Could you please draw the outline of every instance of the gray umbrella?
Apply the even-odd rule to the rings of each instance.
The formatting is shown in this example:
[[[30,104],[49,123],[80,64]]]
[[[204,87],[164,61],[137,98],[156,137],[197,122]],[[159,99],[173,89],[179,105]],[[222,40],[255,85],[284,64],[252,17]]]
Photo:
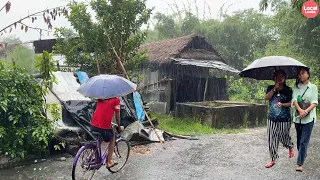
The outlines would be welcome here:
[[[287,75],[287,79],[294,79],[296,78],[299,67],[308,67],[299,61],[289,57],[283,56],[269,56],[258,59],[253,62],[247,67],[238,74],[242,77],[252,78],[258,80],[273,80],[273,75],[275,70],[281,69],[285,71]]]
[[[107,99],[117,97],[125,96],[135,91],[137,86],[137,85],[130,81],[122,77],[115,75],[99,75],[91,78],[79,87],[78,91],[85,96],[88,97],[99,99]]]

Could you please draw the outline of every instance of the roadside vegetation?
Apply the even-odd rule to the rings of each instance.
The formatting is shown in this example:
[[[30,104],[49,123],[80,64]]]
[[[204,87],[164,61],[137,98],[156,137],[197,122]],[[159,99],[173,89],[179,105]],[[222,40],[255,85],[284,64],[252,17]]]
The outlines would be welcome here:
[[[246,128],[228,129],[219,129],[211,128],[210,126],[202,124],[199,119],[191,119],[193,118],[187,119],[175,118],[169,115],[157,114],[153,114],[153,117],[157,117],[157,118],[159,122],[159,128],[162,130],[172,133],[182,135],[202,135],[219,134],[217,133],[224,134],[229,134],[242,133],[246,132]]]

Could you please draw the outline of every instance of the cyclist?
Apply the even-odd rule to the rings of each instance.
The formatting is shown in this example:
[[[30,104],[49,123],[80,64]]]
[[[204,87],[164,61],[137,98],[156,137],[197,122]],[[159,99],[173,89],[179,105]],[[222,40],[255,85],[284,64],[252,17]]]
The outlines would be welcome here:
[[[104,141],[106,142],[110,142],[108,146],[108,161],[106,162],[107,166],[107,168],[110,168],[116,165],[117,165],[117,163],[112,161],[112,155],[114,150],[115,142],[115,136],[112,128],[111,125],[114,114],[115,114],[116,122],[118,126],[117,129],[120,133],[121,130],[120,125],[120,100],[117,98],[111,98],[109,99],[98,99],[95,112],[94,113],[91,124],[91,130],[97,132],[101,134]]]

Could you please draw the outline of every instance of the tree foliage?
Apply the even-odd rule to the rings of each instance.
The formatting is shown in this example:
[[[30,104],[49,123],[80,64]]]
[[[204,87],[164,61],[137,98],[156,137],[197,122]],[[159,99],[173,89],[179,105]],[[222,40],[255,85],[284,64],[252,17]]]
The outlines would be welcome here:
[[[14,158],[18,157],[23,158],[27,154],[39,155],[47,150],[48,143],[52,136],[53,128],[53,123],[46,118],[43,113],[43,109],[44,101],[42,97],[42,88],[36,80],[23,69],[13,66],[6,66],[2,63],[0,63],[0,115],[1,119],[0,124],[0,155],[5,155]]]
[[[14,36],[7,36],[9,37],[2,38],[0,41],[4,43],[9,44],[7,48],[1,52],[0,57],[0,61],[1,61],[7,64],[14,64],[22,68],[26,69],[28,73],[34,73],[34,58],[35,54],[31,48],[23,44],[22,43],[20,39]]]
[[[92,0],[90,4],[91,9],[96,13],[95,17],[93,19],[88,11],[88,6],[83,3],[69,3],[70,13],[67,17],[73,28],[80,37],[73,39],[66,35],[67,29],[63,28],[57,29],[54,35],[59,39],[56,45],[56,51],[66,56],[66,60],[67,64],[76,66],[81,65],[81,69],[93,74],[102,73],[112,73],[117,74],[122,72],[117,61],[117,54],[127,70],[131,70],[135,68],[135,66],[145,59],[145,53],[137,50],[144,41],[146,37],[146,32],[141,31],[140,28],[148,22],[152,9],[147,8],[144,0]]]
[[[208,41],[213,45],[226,61],[230,65],[241,70],[254,60],[265,56],[276,55],[288,56],[296,59],[311,67],[312,77],[312,81],[316,83],[320,74],[320,70],[318,66],[320,53],[319,49],[320,45],[319,16],[313,19],[308,19],[303,16],[301,12],[302,1],[269,1],[261,1],[261,4],[268,3],[268,8],[271,7],[272,15],[267,15],[252,9],[247,9],[235,12],[232,15],[222,14],[220,19],[202,19],[193,15],[192,17],[198,19],[191,21],[187,14],[193,14],[189,11],[176,11],[183,12],[184,16],[173,14],[168,15],[162,14],[154,16],[155,22],[155,29],[148,31],[148,42],[168,38],[182,36],[189,33],[197,33],[205,36]],[[266,86],[273,82],[267,81],[258,81],[246,79],[241,79],[236,76],[234,77],[228,77],[229,91],[229,97],[233,100],[243,100],[250,101],[256,99],[263,99]],[[181,28],[183,23],[188,21],[188,28]]]

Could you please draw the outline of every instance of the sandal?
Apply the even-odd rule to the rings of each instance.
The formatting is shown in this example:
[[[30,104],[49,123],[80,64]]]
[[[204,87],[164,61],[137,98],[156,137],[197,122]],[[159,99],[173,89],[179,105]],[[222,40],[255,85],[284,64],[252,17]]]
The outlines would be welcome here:
[[[269,163],[265,165],[266,168],[270,168],[274,166],[275,165],[275,161],[270,161]]]
[[[294,148],[292,147],[290,148],[289,149],[289,158],[293,158],[294,156]]]
[[[302,166],[298,166],[296,169],[297,172],[303,172],[303,170]]]
[[[106,167],[109,168],[111,168],[119,164],[116,162],[112,162],[114,163],[110,166],[107,165]]]

